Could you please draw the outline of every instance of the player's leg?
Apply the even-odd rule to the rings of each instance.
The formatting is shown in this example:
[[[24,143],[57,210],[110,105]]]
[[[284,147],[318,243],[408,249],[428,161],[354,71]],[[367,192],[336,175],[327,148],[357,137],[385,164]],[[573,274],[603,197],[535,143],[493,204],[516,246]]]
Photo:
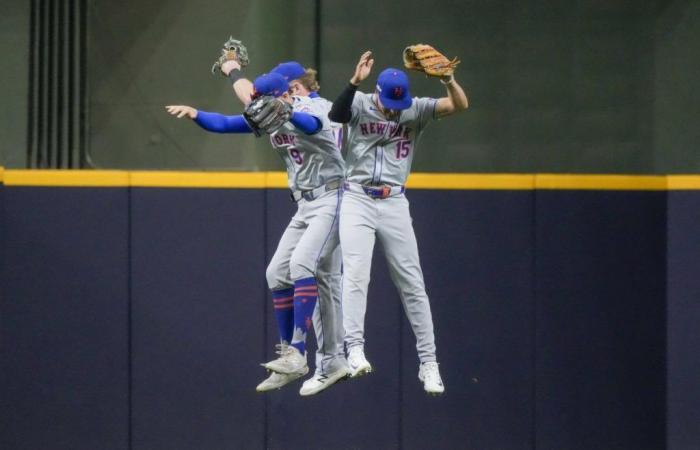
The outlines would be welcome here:
[[[316,318],[316,331],[320,354],[315,375],[303,385],[300,395],[312,395],[321,391],[346,376],[348,372],[344,357],[335,354],[339,345],[335,336],[339,334],[336,330],[339,320],[335,318],[336,311],[332,304],[333,298],[327,289],[324,297],[318,298],[320,285],[327,285],[330,274],[322,263],[330,258],[339,245],[338,230],[338,220],[341,197],[341,191],[329,192],[314,200],[300,203],[300,208],[307,226],[294,251],[290,263],[290,275],[295,284],[294,312],[295,316],[294,334],[291,345],[303,352],[305,348],[306,335],[310,324],[310,315]],[[340,268],[329,267],[333,270],[339,272]],[[323,267],[327,272],[320,272]]]
[[[335,247],[330,253],[321,258],[317,271],[317,278],[319,289],[319,301],[315,311],[313,321],[318,343],[318,349],[316,361],[316,366],[322,370],[329,365],[333,366],[339,362],[345,364],[345,358],[343,341],[344,337],[344,331],[342,325],[342,306],[341,302],[342,286],[342,254],[337,234]]]
[[[419,377],[424,382],[425,390],[432,394],[441,393],[444,389],[437,368],[436,350],[432,317],[429,300],[425,288],[424,280],[419,258],[417,243],[410,215],[408,200],[403,195],[384,200],[380,205],[382,220],[377,229],[377,236],[384,249],[392,279],[399,292],[404,309],[416,338],[416,346],[420,362]]]
[[[273,306],[279,329],[281,343],[291,344],[293,329],[293,310],[292,306],[293,290],[293,282],[290,275],[290,262],[293,251],[306,228],[305,224],[295,216],[284,231],[276,250],[266,270],[266,279],[273,298]]]
[[[292,339],[294,324],[293,297],[294,290],[289,268],[292,253],[297,243],[305,231],[306,226],[299,218],[297,213],[290,222],[282,236],[275,252],[266,270],[266,279],[273,298],[273,308],[280,336],[280,342],[277,346],[277,352],[280,357],[262,365],[272,371],[269,366],[277,365],[288,366],[290,361],[299,369],[292,373],[271,373],[268,378],[258,385],[256,389],[260,392],[277,389],[306,374],[308,370],[305,360],[301,361],[300,355],[293,354],[289,345]]]
[[[300,392],[303,396],[316,394],[329,387],[336,382],[349,374],[348,366],[345,356],[343,342],[344,335],[342,323],[341,287],[342,277],[341,270],[342,258],[339,244],[327,257],[321,259],[317,273],[317,278],[319,289],[319,297],[314,314],[314,328],[317,336],[318,350],[316,356],[316,369],[313,376],[304,382]]]
[[[343,327],[345,331],[345,342],[348,352],[348,362],[352,377],[371,372],[371,366],[364,356],[364,324],[367,302],[367,292],[370,279],[372,257],[375,241],[375,230],[378,220],[376,212],[376,201],[364,195],[345,191],[341,211],[339,231],[343,258],[343,282],[342,297]]]
[[[338,239],[337,235],[338,219],[340,203],[340,191],[335,191],[327,193],[312,201],[302,201],[299,206],[307,226],[306,230],[299,240],[292,254],[290,262],[290,274],[295,286],[294,303],[295,327],[291,345],[297,347],[302,354],[305,350],[306,335],[318,300],[318,290],[317,271],[322,257],[329,255],[337,245]],[[319,317],[324,318],[322,313]]]

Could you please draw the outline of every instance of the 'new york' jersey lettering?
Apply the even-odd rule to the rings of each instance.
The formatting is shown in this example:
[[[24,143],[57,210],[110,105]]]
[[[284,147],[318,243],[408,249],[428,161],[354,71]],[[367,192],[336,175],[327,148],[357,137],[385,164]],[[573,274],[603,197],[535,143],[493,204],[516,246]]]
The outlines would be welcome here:
[[[421,135],[430,120],[435,118],[436,99],[428,98],[414,98],[411,106],[405,110],[393,121],[386,118],[379,110],[372,95],[356,92],[352,106],[352,117],[348,127],[348,146],[346,178],[352,182],[369,185],[387,184],[392,185],[404,185],[409,174],[417,145]]]
[[[322,98],[294,97],[294,111],[308,113],[319,119],[322,124],[320,131],[312,135],[308,135],[297,129],[289,122],[285,123],[280,129],[270,135],[270,141],[286,165],[289,187],[293,190],[310,190],[344,176],[345,167],[337,141],[334,125],[328,118],[328,113],[331,103]]]

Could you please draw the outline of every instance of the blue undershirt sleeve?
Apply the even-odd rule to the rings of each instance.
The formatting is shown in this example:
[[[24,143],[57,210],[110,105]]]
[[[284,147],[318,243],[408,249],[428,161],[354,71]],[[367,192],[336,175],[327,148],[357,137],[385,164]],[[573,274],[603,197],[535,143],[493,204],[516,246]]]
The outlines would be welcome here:
[[[294,126],[306,134],[309,135],[317,133],[322,127],[321,120],[314,116],[310,114],[301,112],[293,112],[290,121]]]
[[[197,116],[194,120],[200,127],[208,131],[220,133],[252,133],[253,131],[248,124],[242,115],[227,116],[221,114],[202,111],[197,111]]]

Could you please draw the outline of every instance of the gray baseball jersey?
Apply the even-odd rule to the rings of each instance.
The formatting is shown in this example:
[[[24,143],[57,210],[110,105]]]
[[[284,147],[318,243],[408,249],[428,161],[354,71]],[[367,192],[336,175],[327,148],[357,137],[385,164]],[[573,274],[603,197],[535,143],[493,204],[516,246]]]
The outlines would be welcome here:
[[[377,185],[383,184],[394,185],[404,185],[409,173],[416,148],[421,135],[430,120],[435,118],[436,99],[428,98],[414,98],[411,106],[401,112],[396,121],[389,121],[379,110],[373,99],[373,95],[357,92],[353,100],[351,121],[348,126],[347,180],[355,183]]]
[[[340,294],[341,262],[338,232],[338,220],[341,192],[336,191],[325,193],[313,201],[299,200],[297,211],[287,227],[269,264],[266,275],[270,290],[291,287],[295,280],[316,276],[320,294],[313,318],[318,345],[316,357],[316,372],[323,373],[336,370],[339,365],[344,365],[342,317]],[[294,111],[309,113],[321,120],[322,128],[316,134],[308,135],[297,129],[289,122],[270,136],[271,142],[282,158],[287,168],[289,187],[293,190],[310,190],[344,176],[344,164],[336,139],[333,124],[327,117],[331,102],[321,98],[294,97]]]
[[[344,162],[338,146],[331,122],[328,118],[328,110],[325,104],[307,97],[294,97],[293,107],[295,112],[304,112],[312,115],[321,120],[322,126],[320,131],[312,135],[308,135],[297,129],[289,122],[285,123],[280,129],[270,135],[270,141],[285,163],[288,175],[289,186],[293,191],[302,190],[310,190],[323,185],[335,179],[344,178]]]
[[[343,123],[331,122],[330,123],[332,131],[333,131],[338,149],[342,150],[343,136]],[[318,96],[313,96],[315,97],[310,97],[314,103],[320,104],[324,111],[324,115],[327,116],[330,111],[332,107],[333,103],[326,99],[322,97]]]
[[[361,190],[345,190],[341,207],[339,230],[344,270],[342,296],[343,326],[345,330],[345,343],[348,348],[364,344],[364,322],[374,245],[376,240],[382,245],[392,279],[398,291],[406,313],[416,338],[416,345],[421,362],[436,361],[436,351],[430,303],[426,292],[407,198],[401,193],[382,199],[371,198]],[[357,92],[354,98],[348,136],[347,179],[351,184],[374,185],[404,185],[409,173],[414,152],[422,131],[430,120],[436,118],[435,112],[437,100],[428,98],[414,98],[411,107],[402,111],[395,121],[388,120],[378,109],[371,95]]]

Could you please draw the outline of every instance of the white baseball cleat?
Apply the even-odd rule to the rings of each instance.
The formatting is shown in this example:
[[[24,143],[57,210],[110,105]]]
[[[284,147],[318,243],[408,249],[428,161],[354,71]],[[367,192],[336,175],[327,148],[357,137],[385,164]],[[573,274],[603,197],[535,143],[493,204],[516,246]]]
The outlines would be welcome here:
[[[431,395],[439,395],[443,393],[445,389],[440,376],[438,364],[437,362],[425,362],[420,365],[418,376],[419,380],[423,382],[425,391]]]
[[[300,374],[305,375],[308,371],[308,369],[306,357],[301,354],[297,348],[286,344],[277,344],[277,353],[280,357],[267,363],[262,364],[262,366],[269,370],[282,374]]]
[[[264,392],[272,390],[279,389],[295,380],[300,378],[305,375],[309,371],[307,366],[306,372],[302,373],[288,374],[282,374],[274,372],[271,372],[270,376],[260,383],[256,388],[256,392]]]
[[[350,376],[352,378],[358,377],[372,372],[372,366],[367,360],[364,354],[363,346],[357,344],[356,346],[350,347],[348,351],[348,355],[347,359],[349,368]]]
[[[314,376],[304,382],[299,392],[301,396],[308,396],[316,394],[326,389],[341,380],[347,377],[350,373],[347,367],[343,366],[341,368],[333,372],[325,374],[319,373],[314,374]]]

